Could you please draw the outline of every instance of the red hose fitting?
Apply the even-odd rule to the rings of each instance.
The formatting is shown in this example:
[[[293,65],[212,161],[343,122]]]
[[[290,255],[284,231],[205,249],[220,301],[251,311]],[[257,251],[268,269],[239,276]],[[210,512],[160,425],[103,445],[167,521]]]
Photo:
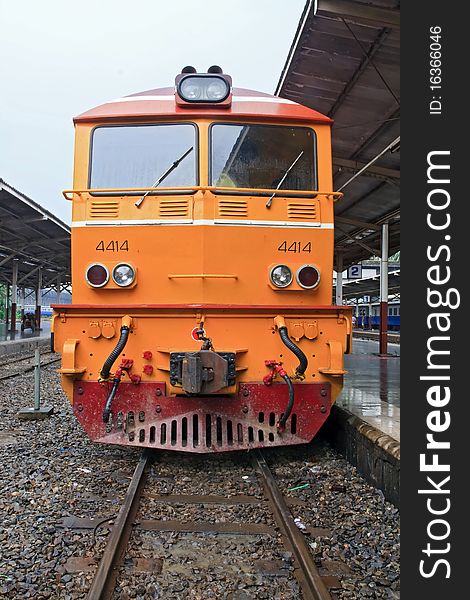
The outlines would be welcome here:
[[[151,360],[153,355],[151,351],[144,351],[143,354],[143,358],[146,360]]]
[[[153,366],[149,364],[145,364],[143,368],[143,373],[146,375],[152,375],[153,373]]]
[[[130,375],[131,382],[136,385],[140,384],[141,380],[141,376],[136,374],[131,374],[133,375]]]
[[[288,374],[282,366],[282,362],[277,361],[273,359],[270,360],[265,360],[265,365],[272,371],[263,378],[263,383],[268,386],[272,384],[273,381],[278,374],[281,378]]]
[[[119,368],[125,371],[129,371],[132,367],[134,362],[133,359],[131,359],[123,358],[119,367]]]

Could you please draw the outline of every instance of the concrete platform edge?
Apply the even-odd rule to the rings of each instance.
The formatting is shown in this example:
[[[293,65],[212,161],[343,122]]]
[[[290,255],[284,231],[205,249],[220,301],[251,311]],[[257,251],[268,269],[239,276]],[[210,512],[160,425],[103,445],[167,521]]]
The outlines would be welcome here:
[[[362,339],[366,340],[379,341],[379,336],[377,332],[371,331],[365,331],[353,330],[353,339]],[[388,333],[388,343],[393,343],[400,344],[400,334]]]
[[[335,405],[332,409],[330,416],[321,431],[322,435],[351,463],[357,468],[359,473],[364,476],[367,481],[382,491],[386,499],[395,505],[399,506],[400,474],[400,443],[343,408]]]
[[[0,342],[0,356],[5,356],[13,354],[35,350],[37,347],[41,348],[50,346],[50,339],[47,337],[36,337],[32,338],[22,339],[11,341]]]

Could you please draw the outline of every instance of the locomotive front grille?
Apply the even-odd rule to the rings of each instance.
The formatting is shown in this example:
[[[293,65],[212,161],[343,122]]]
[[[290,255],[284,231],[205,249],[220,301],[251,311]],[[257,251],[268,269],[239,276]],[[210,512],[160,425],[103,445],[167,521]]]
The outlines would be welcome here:
[[[103,423],[101,416],[106,400],[105,388],[98,382],[75,382],[74,412],[91,438],[96,442],[199,453],[210,453],[305,443],[311,440],[326,420],[330,411],[330,385],[325,383],[294,384],[296,392],[294,409],[282,431],[277,428],[287,404],[287,387],[283,382],[267,386],[262,383],[241,383],[238,394],[231,396],[166,396],[164,384],[122,384],[115,396],[111,413],[107,422]],[[125,386],[131,386],[132,396],[127,392],[122,393]]]
[[[275,425],[282,416],[272,412],[267,414],[259,413],[258,418],[258,426],[249,425],[223,416],[193,414],[192,417],[185,417],[169,420],[146,428],[140,427],[136,430],[139,443],[162,448],[191,448],[196,449],[200,448],[221,450],[226,449],[240,449],[261,444],[265,446],[274,443],[278,434]],[[282,435],[297,434],[297,416],[294,412],[290,417],[287,430]],[[131,438],[135,439],[135,434],[131,434]]]

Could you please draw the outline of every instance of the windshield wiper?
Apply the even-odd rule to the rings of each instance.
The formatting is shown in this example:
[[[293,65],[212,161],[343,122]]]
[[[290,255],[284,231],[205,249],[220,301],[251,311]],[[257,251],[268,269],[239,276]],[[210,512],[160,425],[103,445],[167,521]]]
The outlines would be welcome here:
[[[178,166],[184,159],[193,149],[193,145],[182,155],[176,160],[172,164],[155,182],[151,187],[154,188],[158,187]],[[151,192],[149,189],[142,197],[135,202],[135,206],[139,208],[142,204],[145,199]]]
[[[292,163],[288,168],[278,184],[276,188],[276,191],[271,195],[266,204],[266,207],[269,208],[271,207],[272,201],[275,195],[277,190],[279,190],[282,184],[285,180],[287,176],[292,169],[304,153],[303,149],[295,160]]]

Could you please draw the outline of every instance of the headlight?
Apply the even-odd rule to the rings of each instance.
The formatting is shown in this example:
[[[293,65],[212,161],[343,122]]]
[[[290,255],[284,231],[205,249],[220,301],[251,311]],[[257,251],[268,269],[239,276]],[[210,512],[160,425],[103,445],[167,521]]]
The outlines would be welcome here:
[[[180,94],[185,100],[190,101],[198,101],[201,97],[202,89],[200,85],[197,81],[194,82],[190,79],[186,79],[181,83],[180,88]]]
[[[312,289],[317,287],[320,281],[320,273],[318,269],[314,266],[310,265],[304,265],[298,269],[296,276],[297,281],[300,286],[306,289]]]
[[[228,96],[230,92],[230,84],[222,77],[212,75],[210,76],[189,76],[182,78],[178,85],[178,93],[181,98],[188,102],[223,102]]]
[[[227,93],[227,84],[224,80],[220,79],[215,79],[207,85],[206,92],[208,99],[217,101],[226,97]]]
[[[85,275],[87,283],[93,287],[98,288],[104,286],[108,282],[109,278],[109,273],[107,268],[103,264],[95,263],[87,267]]]
[[[293,279],[292,271],[288,266],[284,265],[277,265],[271,269],[270,275],[270,279],[273,284],[277,287],[282,288],[289,286]]]
[[[122,263],[115,266],[112,273],[113,280],[118,286],[122,287],[126,287],[130,285],[134,282],[135,276],[135,271],[129,264]]]

